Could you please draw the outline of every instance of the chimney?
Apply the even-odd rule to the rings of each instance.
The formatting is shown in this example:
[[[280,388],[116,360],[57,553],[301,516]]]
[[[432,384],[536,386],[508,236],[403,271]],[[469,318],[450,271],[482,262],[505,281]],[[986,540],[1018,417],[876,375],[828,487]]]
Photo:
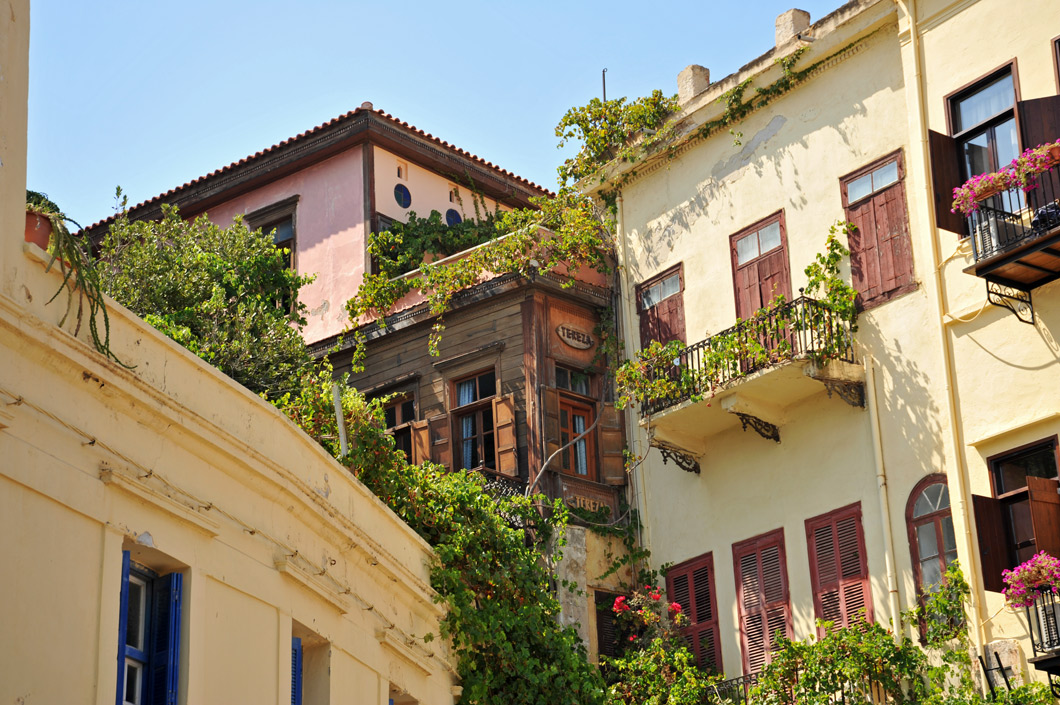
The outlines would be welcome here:
[[[777,17],[775,24],[775,45],[778,47],[794,38],[798,34],[806,31],[810,25],[810,14],[804,10],[796,9],[790,9]]]
[[[709,69],[699,65],[689,65],[679,73],[677,78],[679,102],[683,104],[688,102],[697,95],[709,88],[710,82]]]

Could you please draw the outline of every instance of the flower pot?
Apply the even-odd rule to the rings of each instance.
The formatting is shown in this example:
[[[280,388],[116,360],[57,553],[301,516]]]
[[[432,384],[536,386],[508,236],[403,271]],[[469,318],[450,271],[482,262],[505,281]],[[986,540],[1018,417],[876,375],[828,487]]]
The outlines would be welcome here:
[[[1060,145],[1054,144],[1049,146],[1049,154],[1052,159],[1054,163],[1060,161]]]
[[[46,217],[30,211],[27,211],[24,237],[26,242],[35,244],[45,251],[48,249],[51,233],[51,223]]]

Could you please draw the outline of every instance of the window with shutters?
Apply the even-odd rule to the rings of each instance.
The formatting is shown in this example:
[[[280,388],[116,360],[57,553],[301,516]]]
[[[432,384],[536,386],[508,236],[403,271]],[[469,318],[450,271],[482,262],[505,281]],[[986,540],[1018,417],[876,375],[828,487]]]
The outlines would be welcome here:
[[[559,464],[563,472],[589,480],[596,481],[595,462],[596,451],[595,434],[591,429],[594,419],[593,406],[561,395],[559,407],[559,423],[561,454],[559,460]]]
[[[291,629],[291,705],[300,705],[307,703],[327,702],[330,689],[331,655],[331,645],[328,640],[296,620],[292,620]]]
[[[613,609],[615,599],[620,595],[600,590],[594,590],[594,604],[596,612],[596,639],[598,655],[613,658],[620,655],[621,645],[618,639],[617,623]]]
[[[458,469],[484,469],[497,470],[493,399],[496,395],[496,373],[494,369],[489,369],[455,381],[453,385],[453,429],[455,464]]]
[[[744,674],[756,673],[770,662],[772,653],[777,647],[776,634],[790,638],[792,634],[792,625],[783,533],[782,528],[769,533],[735,544],[733,550]]]
[[[640,324],[641,347],[645,348],[653,341],[664,343],[674,340],[685,341],[685,325],[683,305],[683,295],[684,285],[682,264],[678,264],[637,287],[637,301]]]
[[[850,256],[853,284],[858,293],[858,305],[863,309],[870,308],[915,288],[912,253],[904,188],[904,172],[901,150],[841,178],[841,192],[847,220],[856,227],[849,237]]]
[[[284,250],[284,261],[288,268],[294,268],[296,264],[294,256],[296,244],[295,218],[299,196],[296,195],[244,215],[244,219],[248,227],[254,230],[260,229],[265,234],[272,234],[273,241],[277,248]]]
[[[413,424],[416,420],[415,401],[413,393],[399,394],[383,405],[385,423],[388,432],[394,437],[396,448],[404,452],[408,461],[413,462],[412,438],[413,434]]]
[[[848,627],[860,619],[873,620],[873,611],[861,517],[860,502],[805,521],[816,619],[831,621],[835,626]]]
[[[772,215],[731,236],[730,245],[737,319],[747,319],[760,309],[767,306],[779,294],[791,299],[790,274],[786,241],[786,231],[783,210]]]
[[[955,536],[951,513],[948,487],[945,474],[933,474],[918,483],[911,493],[907,505],[906,513],[911,555],[918,596],[933,592],[939,587],[948,565],[957,560]]]
[[[707,553],[672,567],[666,575],[667,595],[670,601],[679,603],[690,624],[679,630],[701,669],[717,673],[723,673],[722,655],[719,638],[718,614],[712,553]]]
[[[128,705],[176,705],[177,700],[182,591],[182,574],[159,575],[148,568],[131,561],[129,551],[123,551],[120,609],[117,692],[116,703]]]

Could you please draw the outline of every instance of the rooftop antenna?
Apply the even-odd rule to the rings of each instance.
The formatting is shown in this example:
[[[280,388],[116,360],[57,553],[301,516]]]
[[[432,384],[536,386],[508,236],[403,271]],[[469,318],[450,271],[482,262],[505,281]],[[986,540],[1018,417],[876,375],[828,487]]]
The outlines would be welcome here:
[[[606,76],[607,68],[602,69],[602,79],[603,97],[603,101],[606,105]]]

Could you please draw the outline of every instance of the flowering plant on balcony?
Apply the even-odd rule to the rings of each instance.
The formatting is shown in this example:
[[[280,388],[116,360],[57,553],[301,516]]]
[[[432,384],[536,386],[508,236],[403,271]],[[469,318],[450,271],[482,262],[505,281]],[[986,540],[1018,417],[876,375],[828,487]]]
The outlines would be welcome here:
[[[1038,595],[1045,592],[1060,593],[1060,560],[1041,550],[1031,558],[1012,570],[1004,570],[1002,574],[1005,585],[1004,592],[1007,603],[1013,607],[1030,607]]]
[[[996,172],[990,172],[974,176],[962,185],[953,190],[953,200],[951,212],[969,215],[979,209],[980,202],[997,193],[1022,186],[1015,170],[1009,165]]]
[[[1015,175],[1015,179],[1017,183],[1025,192],[1030,191],[1037,187],[1038,181],[1037,177],[1060,161],[1060,139],[1055,142],[1043,144],[1026,150],[1009,165]]]

